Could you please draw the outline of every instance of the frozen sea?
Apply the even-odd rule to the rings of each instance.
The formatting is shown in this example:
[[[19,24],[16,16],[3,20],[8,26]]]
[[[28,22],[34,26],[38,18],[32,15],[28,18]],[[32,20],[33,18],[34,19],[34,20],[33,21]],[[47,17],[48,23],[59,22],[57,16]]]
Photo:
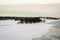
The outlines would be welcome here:
[[[38,23],[26,24],[17,24],[17,21],[11,20],[0,20],[0,40],[32,40],[34,38],[40,37],[45,34],[49,32],[49,30],[55,25],[51,24],[47,24],[50,22],[54,22],[59,20],[46,20],[46,22],[44,23]]]

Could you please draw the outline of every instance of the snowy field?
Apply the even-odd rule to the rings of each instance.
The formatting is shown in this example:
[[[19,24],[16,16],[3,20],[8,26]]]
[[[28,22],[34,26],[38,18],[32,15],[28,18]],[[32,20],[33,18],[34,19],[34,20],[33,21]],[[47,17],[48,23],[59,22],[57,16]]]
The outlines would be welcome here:
[[[49,32],[49,30],[55,25],[51,24],[47,24],[50,22],[54,22],[59,20],[46,20],[46,23],[38,23],[26,24],[17,24],[17,21],[11,20],[1,20],[0,23],[0,40],[32,40],[34,38],[40,37],[45,34]]]

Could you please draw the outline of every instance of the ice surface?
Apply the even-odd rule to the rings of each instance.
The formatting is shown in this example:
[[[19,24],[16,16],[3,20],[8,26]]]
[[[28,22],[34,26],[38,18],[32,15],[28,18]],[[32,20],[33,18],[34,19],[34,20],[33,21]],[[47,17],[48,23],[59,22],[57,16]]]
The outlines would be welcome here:
[[[3,21],[0,21],[0,40],[33,40],[31,39],[39,37],[45,34],[50,30],[48,29],[50,29],[54,26],[51,24],[43,23],[39,23],[27,24],[16,24],[16,21],[12,20],[7,20]]]

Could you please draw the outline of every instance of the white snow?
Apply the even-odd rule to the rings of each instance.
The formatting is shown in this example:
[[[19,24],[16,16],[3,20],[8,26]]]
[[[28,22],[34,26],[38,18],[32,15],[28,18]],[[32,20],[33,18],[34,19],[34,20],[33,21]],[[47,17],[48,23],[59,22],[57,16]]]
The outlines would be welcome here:
[[[50,30],[48,29],[50,29],[54,26],[51,24],[43,23],[39,23],[27,24],[16,24],[16,21],[12,20],[7,20],[3,21],[0,21],[0,40],[32,40],[34,38],[40,37],[45,34]]]
[[[49,19],[45,19],[46,21],[45,20],[46,23],[58,21],[58,20]]]

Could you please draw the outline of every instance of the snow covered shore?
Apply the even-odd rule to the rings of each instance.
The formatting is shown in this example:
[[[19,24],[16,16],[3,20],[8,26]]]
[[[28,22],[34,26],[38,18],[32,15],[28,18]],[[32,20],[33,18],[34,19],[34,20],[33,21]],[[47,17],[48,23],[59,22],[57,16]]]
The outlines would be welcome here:
[[[60,20],[53,20],[55,21],[48,22],[48,24],[52,24],[54,26],[49,30],[51,31],[47,32],[47,34],[40,36],[42,37],[33,38],[33,40],[60,40]]]
[[[5,21],[0,21],[0,40],[32,40],[34,38],[40,37],[45,34],[50,30],[48,29],[50,29],[54,26],[51,24],[43,23],[39,23],[27,24],[16,24],[16,21],[12,20],[3,20]]]

